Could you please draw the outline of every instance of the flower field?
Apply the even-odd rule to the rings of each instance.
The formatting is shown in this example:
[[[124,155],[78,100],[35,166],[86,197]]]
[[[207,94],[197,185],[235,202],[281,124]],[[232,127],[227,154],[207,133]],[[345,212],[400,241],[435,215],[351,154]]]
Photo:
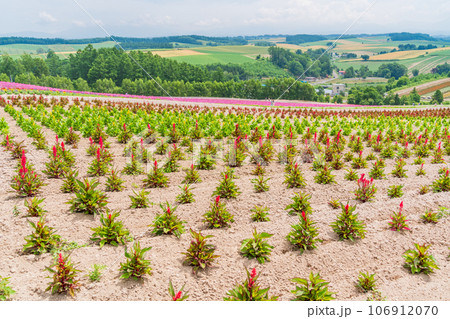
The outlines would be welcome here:
[[[271,100],[248,100],[242,99],[220,98],[185,97],[166,97],[148,96],[108,93],[86,92],[70,90],[66,90],[55,88],[26,84],[10,82],[0,82],[0,90],[2,90],[6,93],[23,93],[42,94],[42,92],[67,94],[72,95],[98,96],[124,98],[131,98],[144,99],[156,101],[161,100],[169,100],[173,102],[203,103],[216,104],[223,104],[235,106],[271,106]],[[354,107],[358,108],[364,106],[349,104],[340,104],[304,102],[277,101],[275,106],[284,107],[309,107],[313,108],[322,107]],[[376,105],[372,107],[381,107]],[[365,107],[371,107],[366,105]]]
[[[238,106],[225,99],[186,99],[184,104],[162,104],[153,96],[143,103],[124,100],[87,97],[73,91],[74,96],[56,97],[13,93],[43,89],[38,87],[1,82],[5,94],[0,100],[0,168],[2,181],[0,191],[0,300],[353,300],[450,300],[449,284],[450,144],[450,109],[381,110],[313,109],[313,104],[289,104],[309,109],[251,108],[253,101],[240,101]],[[221,106],[197,106],[206,100]]]

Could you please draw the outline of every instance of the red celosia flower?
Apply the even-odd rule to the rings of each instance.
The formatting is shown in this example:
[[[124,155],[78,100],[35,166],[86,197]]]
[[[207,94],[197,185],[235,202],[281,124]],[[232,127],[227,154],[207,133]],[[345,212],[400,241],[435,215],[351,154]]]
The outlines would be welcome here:
[[[180,291],[173,297],[173,301],[176,301],[181,298],[182,292]]]
[[[65,146],[64,142],[61,142],[61,145],[62,151],[65,151]]]
[[[53,146],[53,155],[55,159],[57,155],[57,153],[56,146]]]
[[[219,204],[220,198],[220,196],[217,196],[216,199],[216,204]]]
[[[306,215],[304,211],[302,211],[301,216],[302,214],[302,218],[303,218],[306,223],[307,221]]]
[[[100,148],[102,148],[103,150],[104,145],[103,144],[103,140],[101,136],[99,138],[99,142]]]

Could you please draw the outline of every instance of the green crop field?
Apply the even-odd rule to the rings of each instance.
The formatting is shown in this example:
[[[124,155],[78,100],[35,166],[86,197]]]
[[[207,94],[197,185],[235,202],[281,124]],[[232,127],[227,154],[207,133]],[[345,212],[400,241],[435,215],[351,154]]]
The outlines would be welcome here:
[[[174,56],[169,58],[179,61],[194,64],[202,64],[223,63],[225,64],[230,63],[243,64],[241,63],[255,62],[256,55],[268,55],[267,47],[252,46],[246,45],[248,46],[223,46],[206,48],[200,47],[190,49],[203,54],[199,55]]]

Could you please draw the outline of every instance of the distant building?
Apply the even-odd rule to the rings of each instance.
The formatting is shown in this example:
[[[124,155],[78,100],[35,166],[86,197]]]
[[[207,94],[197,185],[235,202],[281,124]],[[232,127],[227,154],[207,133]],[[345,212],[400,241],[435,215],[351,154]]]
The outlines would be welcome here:
[[[347,71],[341,70],[337,73],[341,76],[345,76],[346,72]]]
[[[342,93],[345,93],[345,88],[346,88],[345,84],[333,84],[332,87],[332,96],[338,95]]]

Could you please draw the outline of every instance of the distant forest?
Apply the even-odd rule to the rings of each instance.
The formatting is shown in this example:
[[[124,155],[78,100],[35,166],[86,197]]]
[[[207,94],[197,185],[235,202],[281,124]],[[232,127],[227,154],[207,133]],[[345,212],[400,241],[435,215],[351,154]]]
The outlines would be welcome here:
[[[157,46],[168,46],[174,43],[179,43],[197,45],[247,45],[249,40],[262,40],[270,38],[275,38],[286,37],[286,43],[299,44],[324,40],[336,40],[341,35],[335,34],[322,35],[304,34],[288,35],[284,34],[272,35],[267,35],[249,36],[223,37],[212,37],[197,35],[188,35],[161,37],[155,37],[143,38],[112,36],[124,47],[130,47],[130,49],[137,49],[154,48]],[[91,44],[104,42],[112,40],[108,37],[104,37],[77,39],[47,38],[19,37],[0,37],[0,45],[17,44],[51,45],[58,44]],[[386,36],[390,37],[392,41],[403,41],[416,40],[437,41],[438,39],[434,38],[427,34],[402,32],[403,33],[369,34],[348,34],[341,37],[343,39],[376,36]],[[439,40],[445,40],[444,37]]]
[[[245,45],[249,42],[242,37],[211,37],[195,35],[186,35],[184,36],[154,37],[155,38],[143,38],[123,37],[113,36],[114,39],[121,44],[124,49],[135,49],[158,48],[169,48],[173,46],[172,43],[179,43],[197,45],[201,46],[205,42],[210,45]],[[48,38],[14,37],[0,37],[0,45],[17,44],[53,45],[56,44],[91,44],[111,41],[110,37],[98,38],[76,39]]]

